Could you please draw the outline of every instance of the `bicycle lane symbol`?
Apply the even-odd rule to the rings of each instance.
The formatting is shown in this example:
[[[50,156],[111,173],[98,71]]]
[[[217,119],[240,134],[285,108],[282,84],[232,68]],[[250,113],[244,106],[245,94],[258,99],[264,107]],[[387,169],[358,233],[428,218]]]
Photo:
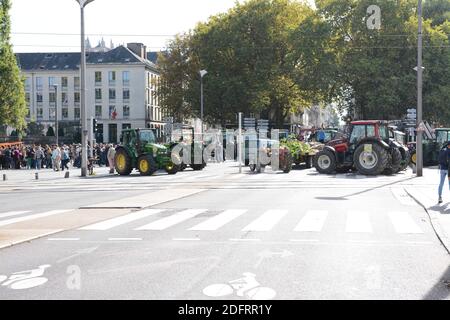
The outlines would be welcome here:
[[[49,280],[45,277],[43,277],[46,269],[51,267],[51,265],[42,265],[38,267],[39,268],[14,273],[9,277],[5,275],[0,275],[0,287],[9,287],[10,289],[17,290],[30,289],[44,284]]]
[[[214,284],[207,287],[203,289],[203,294],[209,297],[223,297],[231,295],[234,293],[239,297],[245,297],[252,300],[269,300],[273,299],[276,295],[275,290],[267,287],[262,287],[256,279],[256,275],[247,271],[246,273],[243,273],[243,277],[235,280],[229,281],[228,284]]]

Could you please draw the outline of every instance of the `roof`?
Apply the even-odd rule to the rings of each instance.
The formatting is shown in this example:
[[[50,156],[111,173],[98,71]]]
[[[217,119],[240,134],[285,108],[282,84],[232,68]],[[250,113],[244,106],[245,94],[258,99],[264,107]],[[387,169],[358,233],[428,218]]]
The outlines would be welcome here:
[[[147,59],[156,65],[158,64],[158,54],[160,53],[164,55],[167,55],[167,51],[156,51],[154,52],[148,52],[147,55]]]
[[[80,53],[68,52],[70,53],[17,53],[16,56],[20,69],[26,71],[34,71],[39,70],[52,71],[79,70],[80,64]],[[141,58],[124,46],[120,46],[107,52],[86,52],[86,60],[87,64],[143,64],[157,72],[157,66],[150,61]]]
[[[354,125],[365,125],[382,124],[386,123],[385,121],[381,120],[361,120],[359,121],[352,121],[351,124]]]

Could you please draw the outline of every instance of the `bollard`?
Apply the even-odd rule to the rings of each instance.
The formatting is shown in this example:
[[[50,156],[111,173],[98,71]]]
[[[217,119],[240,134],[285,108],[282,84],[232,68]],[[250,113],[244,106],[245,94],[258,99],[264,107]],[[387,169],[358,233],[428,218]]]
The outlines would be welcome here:
[[[39,174],[37,171],[35,174],[35,179],[38,180],[39,178]]]
[[[70,174],[71,173],[67,172],[66,171],[65,176],[66,179],[69,178]]]
[[[7,179],[7,178],[6,174],[3,174],[3,181],[6,181]]]

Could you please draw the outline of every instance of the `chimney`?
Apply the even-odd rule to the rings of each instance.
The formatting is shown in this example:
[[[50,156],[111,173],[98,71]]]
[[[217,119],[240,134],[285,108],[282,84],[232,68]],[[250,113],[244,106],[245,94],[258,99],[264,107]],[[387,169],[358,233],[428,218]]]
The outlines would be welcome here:
[[[127,48],[137,55],[143,59],[147,59],[147,50],[145,45],[141,43],[128,43],[127,46]]]

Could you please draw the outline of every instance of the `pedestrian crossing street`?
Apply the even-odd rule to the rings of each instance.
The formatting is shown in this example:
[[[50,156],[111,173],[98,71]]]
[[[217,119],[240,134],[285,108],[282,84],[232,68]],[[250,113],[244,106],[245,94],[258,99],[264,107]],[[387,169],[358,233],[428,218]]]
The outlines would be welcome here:
[[[275,209],[264,210],[260,212],[246,209],[230,209],[221,211],[202,209],[146,209],[83,227],[77,230],[82,232],[87,231],[113,231],[117,229],[121,232],[125,230],[140,232],[158,232],[175,230],[182,232],[194,231],[199,232],[212,232],[224,230],[241,233],[277,231],[277,228],[281,228],[285,231],[299,233],[321,233],[330,225],[336,230],[340,232],[360,234],[373,234],[390,230],[397,234],[424,234],[426,230],[426,224],[421,220],[416,218],[410,213],[406,211],[376,212],[350,210],[343,215],[339,214],[339,223],[335,224],[336,213],[328,210],[307,210],[303,212],[295,212],[291,210]]]

